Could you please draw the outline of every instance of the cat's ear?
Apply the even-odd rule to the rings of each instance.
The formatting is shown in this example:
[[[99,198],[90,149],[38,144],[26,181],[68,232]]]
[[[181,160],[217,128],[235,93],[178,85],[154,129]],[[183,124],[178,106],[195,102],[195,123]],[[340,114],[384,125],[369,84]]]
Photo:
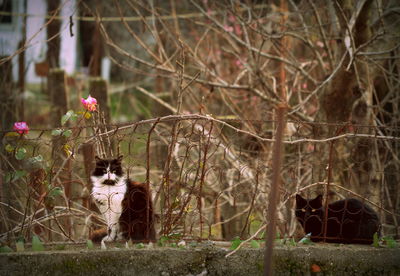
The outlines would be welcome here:
[[[305,199],[301,196],[298,194],[296,194],[296,201],[297,203],[301,203],[305,201]]]
[[[98,162],[102,160],[99,156],[96,155],[95,157],[95,161]]]
[[[124,155],[119,155],[117,159],[115,159],[119,162],[122,162],[123,156]]]
[[[322,205],[322,201],[323,197],[321,194],[317,196],[313,201],[317,202],[318,204]]]

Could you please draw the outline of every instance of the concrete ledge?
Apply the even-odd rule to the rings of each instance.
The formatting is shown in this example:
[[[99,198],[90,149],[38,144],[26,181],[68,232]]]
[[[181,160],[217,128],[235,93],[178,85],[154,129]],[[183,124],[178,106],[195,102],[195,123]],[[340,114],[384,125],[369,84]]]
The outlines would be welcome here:
[[[159,248],[151,249],[68,250],[62,251],[7,253],[0,254],[0,275],[120,275],[224,275],[263,275],[263,249],[256,249],[244,248],[226,259],[227,249],[210,246],[200,248],[186,249]],[[274,252],[274,269],[275,275],[400,275],[400,249],[374,248],[370,246],[338,245],[320,245],[294,246],[277,246]],[[321,271],[316,274],[316,269]]]

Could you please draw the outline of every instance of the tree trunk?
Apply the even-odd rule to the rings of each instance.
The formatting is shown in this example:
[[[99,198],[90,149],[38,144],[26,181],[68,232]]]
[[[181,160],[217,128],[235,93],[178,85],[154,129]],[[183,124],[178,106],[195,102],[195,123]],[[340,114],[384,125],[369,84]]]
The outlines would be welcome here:
[[[61,21],[58,19],[53,19],[47,27],[47,39],[49,40],[47,43],[48,46],[46,58],[50,68],[59,68],[60,46],[61,39],[59,34],[61,25]],[[60,6],[60,0],[47,0],[47,10],[49,15],[53,15]],[[60,15],[58,11],[56,15]]]
[[[315,121],[324,121],[328,123],[347,123],[348,126],[329,125],[317,131],[319,137],[330,137],[353,131],[357,134],[378,134],[375,128],[364,126],[372,126],[376,124],[376,119],[373,108],[374,81],[381,73],[378,63],[371,63],[367,55],[358,55],[353,58],[356,49],[370,43],[374,46],[359,48],[363,51],[368,52],[379,51],[383,49],[389,49],[394,46],[396,41],[392,39],[388,41],[382,39],[381,42],[372,43],[375,34],[382,30],[373,30],[376,19],[381,14],[375,14],[378,9],[375,2],[370,0],[365,1],[353,25],[351,27],[351,20],[357,7],[357,2],[342,0],[334,4],[337,18],[340,24],[340,42],[338,52],[338,61],[347,50],[347,56],[338,72],[320,97],[320,109]],[[333,147],[331,167],[332,171],[332,181],[353,191],[376,203],[383,202],[381,188],[383,184],[382,173],[379,172],[381,166],[379,158],[380,150],[376,139],[358,137],[347,140],[336,141]],[[315,161],[316,168],[315,177],[320,181],[326,179],[327,173],[324,169],[328,166],[329,152],[329,144],[318,145]],[[352,38],[348,34],[348,29],[352,27]]]

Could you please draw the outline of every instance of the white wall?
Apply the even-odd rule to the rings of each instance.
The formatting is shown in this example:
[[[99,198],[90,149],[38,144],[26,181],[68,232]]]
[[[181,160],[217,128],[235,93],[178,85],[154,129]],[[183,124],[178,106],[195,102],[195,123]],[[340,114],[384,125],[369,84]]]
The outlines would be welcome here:
[[[47,11],[47,0],[26,0],[27,4],[27,12],[24,11],[24,0],[13,0],[13,12],[18,13],[26,13],[33,16],[28,16],[26,20],[26,37],[28,44],[25,54],[26,76],[26,82],[31,83],[40,83],[42,79],[35,74],[35,63],[41,62],[45,60],[47,48],[47,34],[44,25],[47,21],[43,16]],[[70,36],[69,16],[77,14],[76,9],[76,0],[62,0],[62,6],[61,15],[67,17],[63,20],[60,32],[61,38],[60,61],[60,65],[67,73],[72,74],[76,70],[77,64],[77,40],[78,22],[74,19],[73,32],[74,36]],[[18,49],[18,44],[22,38],[22,33],[23,17],[17,16],[13,18],[13,25],[0,25],[0,55],[3,56],[13,55]],[[18,54],[12,59],[13,65],[13,79],[18,80]]]
[[[28,17],[27,22],[27,40],[32,39],[31,44],[33,45],[26,50],[26,65],[29,65],[27,75],[27,83],[38,83],[42,80],[36,75],[35,71],[34,64],[45,60],[47,48],[47,41],[46,43],[47,36],[46,29],[42,27],[47,21],[42,17],[33,17]],[[69,16],[76,14],[76,0],[63,0],[62,5],[61,16],[67,16],[62,22],[60,33],[61,38],[60,61],[60,67],[64,69],[68,74],[72,74],[76,69],[76,58],[77,52],[76,48],[77,42],[77,29],[78,23],[75,19],[73,22],[73,32],[74,36],[70,37]],[[44,15],[47,11],[47,7],[46,0],[29,0],[27,6],[28,14]]]
[[[0,24],[0,56],[8,56],[13,55],[18,48],[18,44],[22,38],[21,32],[22,22],[22,17],[13,17],[11,24]],[[12,13],[18,13],[23,12],[23,0],[13,0],[12,7]],[[18,71],[18,55],[14,55],[16,56],[12,59],[13,69],[13,79],[17,80],[16,76]]]
[[[73,23],[72,30],[73,36],[71,36],[70,31],[70,22],[69,17],[78,15],[76,8],[76,0],[69,0],[62,9],[61,14],[62,16],[66,16],[66,18],[63,22],[61,28],[61,33],[60,66],[69,74],[74,73],[77,68],[77,49],[78,27],[79,21],[73,19]]]
[[[26,38],[28,43],[29,41],[29,46],[26,51],[25,56],[25,62],[28,69],[26,76],[26,82],[31,83],[37,83],[42,80],[35,74],[35,63],[41,62],[45,60],[46,56],[47,45],[45,41],[47,36],[45,28],[42,28],[45,23],[45,18],[39,15],[45,15],[47,11],[47,5],[46,0],[31,0],[27,2],[27,13],[30,14],[37,15],[39,16],[31,16],[27,18],[26,33]]]

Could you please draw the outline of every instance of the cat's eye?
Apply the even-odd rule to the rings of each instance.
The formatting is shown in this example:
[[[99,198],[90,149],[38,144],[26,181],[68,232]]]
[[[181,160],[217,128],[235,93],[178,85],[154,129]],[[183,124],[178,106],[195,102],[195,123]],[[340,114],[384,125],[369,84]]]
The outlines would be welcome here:
[[[306,211],[303,207],[301,210],[302,212],[306,212]]]
[[[315,212],[316,210],[317,209],[312,209],[312,212]]]

